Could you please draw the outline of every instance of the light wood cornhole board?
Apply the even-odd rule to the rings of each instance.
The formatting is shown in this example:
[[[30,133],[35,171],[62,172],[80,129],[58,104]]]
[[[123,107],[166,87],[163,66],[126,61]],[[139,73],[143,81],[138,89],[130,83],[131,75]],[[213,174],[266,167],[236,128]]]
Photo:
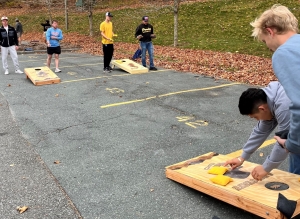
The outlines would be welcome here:
[[[280,193],[290,200],[297,201],[297,205],[293,217],[300,213],[300,183],[298,180],[300,176],[276,169],[272,170],[270,175],[261,181],[257,181],[252,178],[251,174],[246,178],[244,179],[233,178],[234,181],[224,186],[218,185],[208,180],[216,175],[207,174],[209,168],[215,165],[221,165],[226,161],[233,158],[225,155],[220,155],[214,156],[209,159],[202,162],[193,164],[177,169],[176,168],[186,162],[190,162],[204,156],[211,154],[211,153],[203,155],[166,167],[166,177],[170,179],[209,195],[230,204],[264,218],[285,218],[283,214],[277,209],[278,194]],[[266,188],[265,184],[270,182],[280,182],[288,184],[289,188],[286,190],[277,191]],[[244,171],[251,172],[253,168],[259,164],[252,163],[245,161],[239,170]]]
[[[114,68],[116,66],[122,69],[131,74],[136,74],[147,73],[149,72],[148,68],[145,67],[129,59],[123,59],[119,60],[115,60],[111,61],[112,68]]]
[[[24,71],[28,78],[32,81],[34,85],[40,85],[51,84],[60,83],[60,78],[49,68],[45,66],[44,67],[26,68],[25,67]]]

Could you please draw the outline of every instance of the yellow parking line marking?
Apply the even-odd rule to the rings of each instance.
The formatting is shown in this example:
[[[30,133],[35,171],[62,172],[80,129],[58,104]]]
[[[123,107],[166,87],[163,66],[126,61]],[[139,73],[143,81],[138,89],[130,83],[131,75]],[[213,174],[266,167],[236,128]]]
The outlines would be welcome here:
[[[34,58],[34,59],[23,61],[18,61],[22,63],[31,62],[45,61],[47,60],[47,56],[45,52],[46,57],[45,55],[45,58],[38,59],[40,58],[38,57]],[[87,58],[91,58],[89,57],[61,57],[58,59],[62,60],[67,59],[75,59],[80,58],[78,59]],[[53,58],[51,59],[54,59],[54,55]],[[46,50],[45,51],[46,53]]]
[[[200,91],[214,89],[229,86],[240,84],[242,83],[229,83],[231,84],[226,84],[215,86],[203,88],[194,89],[181,91],[168,93],[166,94],[159,95],[153,96],[147,98],[139,99],[123,102],[116,103],[112,104],[104,105],[100,106],[100,108],[105,108],[117,106],[129,104],[134,103],[141,102],[153,99],[158,98],[169,96],[177,94],[181,94],[184,93]]]
[[[273,144],[277,142],[276,141],[275,139],[271,139],[266,141],[257,149],[261,149],[268,146]],[[233,157],[237,157],[241,156],[243,150],[240,150],[236,151],[226,155],[227,156]]]
[[[105,76],[100,76],[91,78],[87,78],[72,80],[59,82],[61,83],[65,83],[76,82],[89,80],[93,80],[102,78],[106,78],[109,79],[110,77],[121,76],[129,76],[129,74],[123,74],[119,75],[115,75]]]

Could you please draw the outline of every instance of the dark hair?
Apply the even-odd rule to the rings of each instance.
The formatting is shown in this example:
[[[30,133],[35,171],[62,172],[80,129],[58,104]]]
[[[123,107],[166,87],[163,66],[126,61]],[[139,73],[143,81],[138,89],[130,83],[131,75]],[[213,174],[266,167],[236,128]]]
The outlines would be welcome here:
[[[239,105],[238,105],[240,113],[243,115],[249,115],[257,112],[260,105],[263,104],[267,103],[267,96],[265,92],[261,89],[255,88],[249,88],[245,91],[244,91],[240,97],[239,101]]]

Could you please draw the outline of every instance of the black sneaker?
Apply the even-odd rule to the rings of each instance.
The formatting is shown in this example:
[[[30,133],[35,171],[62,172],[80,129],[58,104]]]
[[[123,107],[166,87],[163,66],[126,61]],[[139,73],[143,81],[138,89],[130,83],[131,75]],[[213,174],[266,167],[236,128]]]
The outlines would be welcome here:
[[[107,67],[103,69],[103,72],[106,73],[110,73],[111,72],[108,67]]]
[[[113,70],[110,65],[108,68],[109,71],[112,71]]]
[[[156,70],[158,69],[155,67],[150,67],[149,70],[157,71]]]

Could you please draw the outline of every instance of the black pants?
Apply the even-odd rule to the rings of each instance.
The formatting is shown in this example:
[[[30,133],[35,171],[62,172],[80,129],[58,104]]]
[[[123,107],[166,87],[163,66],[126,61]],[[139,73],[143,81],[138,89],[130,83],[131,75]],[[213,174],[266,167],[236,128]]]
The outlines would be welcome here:
[[[103,44],[103,48],[104,60],[104,68],[105,68],[109,67],[110,63],[111,62],[114,50],[114,48],[113,44]]]

